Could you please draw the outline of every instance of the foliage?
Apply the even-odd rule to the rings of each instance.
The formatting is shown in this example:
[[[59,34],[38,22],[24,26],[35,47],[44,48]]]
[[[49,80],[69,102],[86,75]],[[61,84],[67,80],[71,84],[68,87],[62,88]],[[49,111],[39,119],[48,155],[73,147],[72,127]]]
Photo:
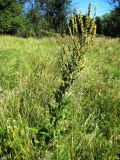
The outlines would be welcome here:
[[[68,13],[69,9],[70,11],[70,6],[71,0],[44,0],[45,1],[41,0],[36,0],[35,3],[35,5],[38,11],[40,11],[40,15],[41,13],[45,19],[49,23],[49,27],[52,29],[53,29],[57,32],[61,33],[64,32],[66,25]]]
[[[109,3],[112,7],[113,5],[113,10],[109,13],[104,15],[101,17],[96,17],[97,32],[98,34],[102,34],[106,36],[119,37],[120,37],[120,0],[108,0]]]
[[[16,34],[24,37],[28,36],[30,34],[29,27],[30,29],[29,25],[29,22],[23,17],[22,13],[22,9],[23,5],[20,3],[19,3],[15,0],[11,1],[7,0],[8,1],[1,1],[0,4],[0,33],[5,34],[9,34],[16,35]]]
[[[106,14],[101,17],[96,17],[97,33],[100,34],[104,34],[105,36],[120,37],[120,0],[108,0],[109,4],[111,4],[113,6],[113,10],[108,14]]]
[[[120,13],[118,10],[119,9],[114,9],[116,10],[111,11],[111,13],[103,15],[102,17],[96,17],[97,33],[99,34],[103,34],[107,36],[118,37],[120,36]]]
[[[50,29],[48,28],[50,28],[49,24],[46,19],[42,16],[40,12],[37,8],[37,6],[33,6],[27,13],[26,20],[27,18],[30,22],[32,26],[35,33],[36,38],[37,37],[41,37],[44,36],[44,32],[50,31]]]
[[[71,2],[71,0],[59,0],[57,1],[53,0],[53,1],[50,6],[48,3],[49,8],[47,9],[46,16],[49,22],[50,20],[51,24],[55,30],[55,31],[60,33],[64,32],[65,28],[66,28],[67,18],[69,11],[68,13],[69,9],[70,11],[69,6]]]
[[[70,11],[70,6],[71,0],[58,0],[60,1],[52,0],[44,0],[46,1],[41,0],[37,0],[31,1],[27,0],[23,0],[17,1],[19,0],[12,0],[14,1],[7,0],[5,1],[1,0],[0,3],[0,33],[3,34],[19,35],[24,37],[33,36],[41,37],[48,34],[46,33],[49,32],[56,32],[63,33],[65,29],[67,21],[67,17]]]
[[[104,34],[103,29],[103,24],[102,17],[98,17],[98,15],[95,20],[96,22],[97,28],[96,32],[98,33],[96,34]]]

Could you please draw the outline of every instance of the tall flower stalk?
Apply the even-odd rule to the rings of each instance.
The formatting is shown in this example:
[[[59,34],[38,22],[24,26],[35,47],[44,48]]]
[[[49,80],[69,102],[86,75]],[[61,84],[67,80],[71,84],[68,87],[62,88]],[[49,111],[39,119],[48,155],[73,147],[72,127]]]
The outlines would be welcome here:
[[[59,85],[55,92],[53,93],[54,105],[50,103],[48,103],[49,108],[49,112],[51,116],[51,123],[56,129],[57,123],[61,118],[62,117],[61,112],[65,106],[62,105],[62,103],[64,99],[66,94],[69,90],[71,86],[76,78],[78,74],[82,68],[83,67],[79,65],[82,61],[84,57],[84,55],[93,41],[93,39],[96,33],[96,29],[95,20],[94,18],[91,18],[91,2],[88,7],[88,12],[85,17],[85,22],[83,22],[83,17],[81,12],[79,15],[80,16],[76,16],[72,15],[72,25],[68,27],[69,29],[69,45],[65,45],[64,38],[61,39],[60,42],[62,48],[61,51],[60,57],[61,77],[60,83]],[[81,29],[81,34],[80,32]]]

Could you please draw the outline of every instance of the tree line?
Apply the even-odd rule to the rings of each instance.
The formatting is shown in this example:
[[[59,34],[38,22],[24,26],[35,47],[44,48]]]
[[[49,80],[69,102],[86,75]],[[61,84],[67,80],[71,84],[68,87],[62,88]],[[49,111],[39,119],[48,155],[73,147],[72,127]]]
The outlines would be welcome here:
[[[3,34],[12,34],[19,35],[24,37],[29,36],[42,36],[40,35],[45,34],[49,31],[59,32],[63,32],[65,28],[67,22],[67,18],[70,6],[71,0],[23,0],[0,0],[0,33]]]
[[[98,34],[108,36],[116,37],[120,37],[120,11],[116,9],[112,11],[108,14],[106,14],[101,17],[96,17],[97,33]]]
[[[70,19],[71,11],[71,4],[72,0],[11,0],[0,0],[0,34],[5,34],[16,35],[24,37],[34,36],[36,37],[40,37],[49,35],[55,32],[59,33],[63,34],[61,33],[67,32],[67,28],[68,20],[70,24],[71,22],[71,17]],[[102,35],[115,37],[120,36],[120,0],[108,0],[108,4],[109,3],[113,6],[113,10],[109,13],[104,15],[101,17],[96,17],[97,33]],[[74,16],[79,17],[78,13],[75,13]],[[83,22],[85,18],[85,14],[83,17]]]
[[[100,17],[96,17],[97,33],[97,34],[101,34],[102,35],[116,37],[120,37],[120,0],[108,0],[108,3],[112,6],[113,10],[111,12],[104,15]]]

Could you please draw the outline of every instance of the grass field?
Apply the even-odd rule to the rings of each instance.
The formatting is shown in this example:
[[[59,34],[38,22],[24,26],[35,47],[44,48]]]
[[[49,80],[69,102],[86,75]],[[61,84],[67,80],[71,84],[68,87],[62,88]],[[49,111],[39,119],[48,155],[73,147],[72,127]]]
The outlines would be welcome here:
[[[59,59],[60,47],[55,38],[44,38],[40,40],[30,38],[26,39],[5,36],[1,36],[0,39],[0,159],[3,160],[49,160],[55,159],[56,160],[120,160],[120,82],[120,39],[111,39],[99,38],[95,39],[95,43],[86,54],[84,60],[84,67],[71,87],[69,92],[66,96],[66,106],[63,113],[63,117],[59,123],[58,132],[53,138],[53,142],[49,144],[45,144],[43,140],[44,136],[41,138],[39,132],[39,128],[42,126],[48,126],[49,116],[47,106],[47,101],[51,98],[55,88],[59,85],[60,75],[60,69],[58,63]],[[55,148],[51,146],[56,146]]]

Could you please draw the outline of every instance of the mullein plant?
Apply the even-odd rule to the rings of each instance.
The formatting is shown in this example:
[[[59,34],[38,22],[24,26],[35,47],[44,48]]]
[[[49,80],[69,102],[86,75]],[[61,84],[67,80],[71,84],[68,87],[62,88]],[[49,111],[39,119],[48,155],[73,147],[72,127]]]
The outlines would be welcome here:
[[[53,92],[53,96],[48,102],[49,122],[48,128],[47,129],[43,127],[39,130],[40,140],[42,135],[42,134],[46,135],[45,139],[46,143],[52,142],[52,140],[55,140],[57,130],[58,130],[59,123],[62,119],[63,115],[63,111],[65,107],[66,106],[64,101],[67,94],[68,94],[69,90],[72,85],[78,74],[82,69],[83,68],[82,64],[84,59],[84,55],[93,41],[93,39],[96,33],[95,16],[95,14],[93,18],[89,17],[91,16],[91,3],[90,3],[88,8],[88,12],[85,17],[85,23],[83,23],[83,16],[81,12],[77,18],[75,17],[77,16],[72,15],[72,25],[68,26],[69,32],[69,39],[67,35],[68,40],[69,41],[67,46],[64,37],[59,40],[60,46],[61,44],[60,61],[60,69],[61,67],[60,74],[61,74],[60,81],[58,88]]]
[[[60,62],[61,74],[61,78],[60,83],[58,87],[53,94],[54,94],[53,98],[55,103],[55,106],[50,103],[48,104],[51,117],[51,125],[52,123],[54,127],[56,127],[58,119],[59,119],[61,115],[59,115],[60,112],[63,108],[62,103],[65,96],[72,84],[76,78],[79,71],[83,68],[82,65],[79,69],[79,67],[81,63],[84,59],[84,55],[93,41],[93,39],[96,33],[95,16],[94,14],[94,18],[91,18],[91,3],[90,3],[88,8],[88,12],[85,17],[86,17],[85,24],[83,23],[82,12],[78,17],[78,19],[76,19],[76,16],[72,15],[72,29],[69,25],[69,34],[70,40],[69,45],[66,45],[63,37],[60,41],[62,48],[60,56]],[[80,34],[79,30],[79,26],[80,26],[81,32]],[[72,31],[73,29],[73,33]]]

